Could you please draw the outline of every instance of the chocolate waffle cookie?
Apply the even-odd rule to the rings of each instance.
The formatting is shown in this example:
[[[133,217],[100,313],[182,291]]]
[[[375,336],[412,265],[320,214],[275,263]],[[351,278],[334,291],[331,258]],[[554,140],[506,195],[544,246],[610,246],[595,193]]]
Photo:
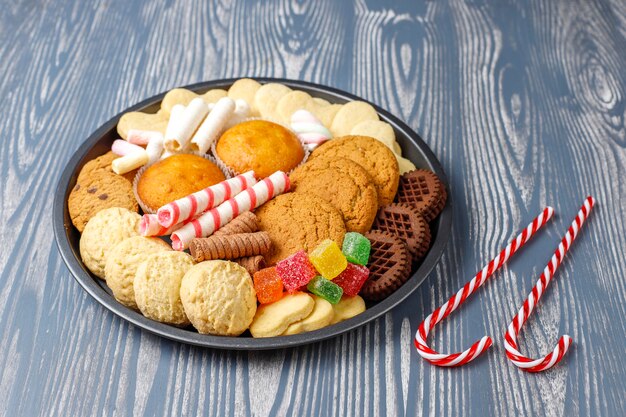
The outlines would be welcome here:
[[[373,229],[390,233],[399,237],[405,242],[409,251],[414,259],[421,258],[425,255],[429,248],[431,240],[431,236],[429,226],[425,219],[419,213],[415,208],[407,204],[394,203],[383,207],[379,210],[374,224]]]
[[[376,301],[384,299],[391,294],[407,280],[410,274],[410,255],[404,242],[398,237],[386,232],[373,230],[364,235],[371,241],[371,249],[368,267],[370,271],[370,276],[361,289],[360,293],[365,299]]]
[[[429,222],[435,219],[440,214],[444,207],[447,199],[447,194],[444,185],[436,175],[431,171],[420,169],[403,174],[400,178],[396,202],[407,204],[416,208],[421,215]]]

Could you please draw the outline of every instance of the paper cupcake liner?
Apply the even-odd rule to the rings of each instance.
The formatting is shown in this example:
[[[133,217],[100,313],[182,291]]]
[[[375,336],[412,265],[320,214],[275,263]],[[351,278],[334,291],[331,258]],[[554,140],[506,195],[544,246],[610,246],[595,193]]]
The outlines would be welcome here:
[[[134,178],[133,183],[133,192],[136,199],[139,205],[145,214],[155,214],[160,207],[154,208],[149,207],[140,197],[137,190],[138,183],[141,177],[146,170],[150,167],[160,161],[156,161],[151,164],[145,165],[138,170]],[[197,152],[182,152],[175,154],[190,154],[202,157],[210,161],[218,166],[226,178],[229,179],[233,177],[231,173],[222,162],[217,161],[214,157],[208,154],[201,154]]]
[[[297,138],[303,150],[304,154],[302,159],[299,164],[285,174],[289,175],[296,169],[305,163],[310,155],[310,151],[306,143],[304,143],[292,129],[286,124],[271,118],[253,117],[244,119],[239,123],[250,121],[261,120],[271,122],[281,126],[287,129],[293,133]],[[217,142],[219,141],[219,137],[211,146],[210,150],[212,155],[217,161],[219,166],[224,166],[232,176],[241,175],[242,173],[238,172],[233,168],[227,165],[219,156],[216,151]]]

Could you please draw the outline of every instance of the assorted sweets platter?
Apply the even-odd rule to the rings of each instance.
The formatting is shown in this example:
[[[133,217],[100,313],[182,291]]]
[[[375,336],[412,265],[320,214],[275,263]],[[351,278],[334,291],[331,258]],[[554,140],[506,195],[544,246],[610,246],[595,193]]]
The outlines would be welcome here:
[[[300,82],[243,78],[175,89],[125,112],[98,130],[69,164],[61,180],[55,203],[55,232],[62,255],[78,281],[106,307],[137,325],[172,339],[209,346],[249,349],[297,345],[337,335],[382,315],[412,292],[435,264],[448,237],[450,225],[445,180],[438,162],[418,136],[393,116],[357,98],[331,89]]]

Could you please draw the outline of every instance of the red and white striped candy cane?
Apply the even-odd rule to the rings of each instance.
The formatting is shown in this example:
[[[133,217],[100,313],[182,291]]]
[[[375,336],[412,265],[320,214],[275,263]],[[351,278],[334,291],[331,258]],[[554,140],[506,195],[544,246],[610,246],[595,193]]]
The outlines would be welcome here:
[[[516,339],[522,327],[529,317],[551,280],[571,245],[596,202],[592,197],[587,197],[577,215],[561,241],[556,251],[518,313],[511,322],[505,335],[505,342],[506,355],[513,364],[526,371],[533,372],[539,372],[549,369],[561,360],[568,350],[572,342],[572,338],[567,335],[561,336],[554,350],[540,359],[531,359],[524,356],[518,350]]]
[[[446,302],[427,317],[419,326],[415,336],[414,343],[418,353],[423,358],[435,365],[449,367],[463,365],[472,361],[489,348],[492,344],[492,339],[488,336],[484,336],[481,340],[476,342],[468,349],[461,353],[447,354],[439,353],[428,346],[426,340],[433,327],[458,308],[466,299],[480,288],[492,274],[496,271],[544,225],[552,216],[554,211],[552,207],[547,207],[510,243],[463,287]]]

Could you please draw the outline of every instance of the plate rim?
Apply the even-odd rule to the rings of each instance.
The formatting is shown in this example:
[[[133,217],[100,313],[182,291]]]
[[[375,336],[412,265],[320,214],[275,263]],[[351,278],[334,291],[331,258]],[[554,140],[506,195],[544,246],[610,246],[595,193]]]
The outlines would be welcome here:
[[[65,214],[67,207],[67,197],[71,189],[74,173],[85,157],[110,129],[115,127],[121,115],[130,111],[135,111],[154,105],[162,100],[168,90],[152,96],[120,112],[101,125],[82,142],[67,162],[55,188],[52,218],[54,235],[57,247],[66,266],[73,277],[86,292],[110,312],[140,328],[165,338],[183,343],[210,348],[240,350],[263,350],[293,347],[318,342],[339,336],[373,321],[395,308],[418,289],[430,274],[441,258],[451,235],[453,207],[449,190],[447,177],[438,159],[419,134],[397,117],[379,106],[355,95],[336,88],[311,82],[284,78],[262,77],[250,77],[261,83],[281,83],[293,88],[304,88],[310,92],[329,94],[348,101],[355,100],[365,101],[373,106],[382,118],[390,122],[395,130],[401,131],[419,150],[442,181],[448,193],[448,198],[444,209],[438,218],[438,227],[437,236],[419,267],[400,288],[404,288],[409,285],[404,291],[397,291],[364,312],[350,319],[321,329],[292,336],[281,336],[266,338],[236,337],[205,335],[149,319],[116,301],[87,270],[76,254],[70,242],[68,234],[73,225],[65,223]],[[200,91],[216,88],[226,88],[243,77],[205,81],[179,87],[195,91]],[[421,279],[414,279],[420,274]]]

